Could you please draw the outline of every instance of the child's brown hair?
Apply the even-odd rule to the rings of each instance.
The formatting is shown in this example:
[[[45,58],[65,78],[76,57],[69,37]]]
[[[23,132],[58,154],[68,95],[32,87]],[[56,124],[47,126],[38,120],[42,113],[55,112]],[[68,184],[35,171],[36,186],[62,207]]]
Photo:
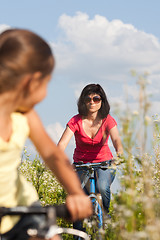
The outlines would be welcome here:
[[[19,84],[21,78],[24,74],[37,72],[41,72],[42,77],[46,76],[51,73],[54,67],[55,63],[53,55],[51,49],[47,43],[41,37],[34,33],[28,30],[20,29],[10,29],[0,34],[0,93],[11,90],[16,88],[17,84]]]

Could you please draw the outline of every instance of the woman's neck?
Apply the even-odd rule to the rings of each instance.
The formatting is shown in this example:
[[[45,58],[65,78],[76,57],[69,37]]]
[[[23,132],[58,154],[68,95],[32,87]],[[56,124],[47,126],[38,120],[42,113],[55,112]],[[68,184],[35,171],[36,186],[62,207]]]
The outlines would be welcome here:
[[[87,113],[89,114],[85,117],[84,118],[84,119],[88,119],[90,121],[95,121],[100,120],[99,115],[98,117],[98,112],[94,112],[92,113]]]

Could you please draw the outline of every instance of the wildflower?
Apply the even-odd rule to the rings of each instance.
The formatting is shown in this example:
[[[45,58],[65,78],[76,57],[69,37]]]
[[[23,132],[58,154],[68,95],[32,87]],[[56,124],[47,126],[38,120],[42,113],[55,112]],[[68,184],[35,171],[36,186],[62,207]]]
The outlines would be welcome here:
[[[152,120],[149,116],[145,116],[145,124],[148,125],[152,122]]]
[[[134,110],[132,114],[135,116],[138,116],[139,114],[139,112],[135,110],[135,112]]]

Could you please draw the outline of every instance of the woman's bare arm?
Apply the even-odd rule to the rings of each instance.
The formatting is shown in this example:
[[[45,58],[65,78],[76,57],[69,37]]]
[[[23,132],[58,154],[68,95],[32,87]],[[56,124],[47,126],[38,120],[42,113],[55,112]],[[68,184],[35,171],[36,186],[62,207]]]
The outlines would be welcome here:
[[[119,134],[117,127],[118,126],[114,126],[110,131],[110,136],[114,147],[117,153],[117,155],[121,154],[119,155],[123,154],[123,148]]]
[[[57,145],[60,149],[64,151],[66,148],[69,142],[74,134],[71,129],[67,126],[66,127],[66,128],[63,133],[62,136],[59,141]]]

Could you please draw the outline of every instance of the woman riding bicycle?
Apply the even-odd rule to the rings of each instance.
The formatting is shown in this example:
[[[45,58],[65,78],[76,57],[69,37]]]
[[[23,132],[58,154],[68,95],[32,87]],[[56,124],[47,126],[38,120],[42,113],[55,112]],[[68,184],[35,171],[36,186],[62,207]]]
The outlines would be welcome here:
[[[123,150],[116,122],[114,118],[109,114],[110,108],[105,92],[99,84],[88,84],[82,91],[78,101],[78,114],[71,118],[67,125],[65,130],[58,144],[59,147],[64,151],[73,135],[75,136],[76,146],[73,157],[75,163],[82,161],[83,163],[92,162],[101,162],[111,160],[113,156],[109,148],[108,143],[109,136],[110,136],[114,147],[118,155],[122,154]],[[104,208],[107,214],[109,212],[110,198],[110,187],[115,177],[115,169],[105,169],[107,170],[98,169],[96,176],[96,187],[97,191],[101,193]],[[79,176],[82,182],[85,176],[79,171]],[[84,190],[87,192],[87,189]]]

